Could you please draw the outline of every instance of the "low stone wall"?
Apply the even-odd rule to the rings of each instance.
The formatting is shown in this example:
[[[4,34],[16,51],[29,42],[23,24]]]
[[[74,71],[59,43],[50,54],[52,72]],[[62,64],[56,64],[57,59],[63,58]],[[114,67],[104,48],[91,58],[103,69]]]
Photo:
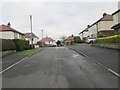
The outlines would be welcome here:
[[[120,49],[120,43],[96,43],[92,45],[95,46],[107,48],[116,49]]]
[[[4,57],[5,56],[16,52],[16,50],[11,50],[7,51],[4,51],[0,52],[0,57]]]

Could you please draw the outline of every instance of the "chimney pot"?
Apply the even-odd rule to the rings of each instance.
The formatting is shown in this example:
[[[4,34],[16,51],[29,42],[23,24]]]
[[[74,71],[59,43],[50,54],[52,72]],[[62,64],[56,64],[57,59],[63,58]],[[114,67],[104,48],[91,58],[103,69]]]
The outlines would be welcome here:
[[[10,27],[11,27],[11,25],[9,21],[7,25]]]

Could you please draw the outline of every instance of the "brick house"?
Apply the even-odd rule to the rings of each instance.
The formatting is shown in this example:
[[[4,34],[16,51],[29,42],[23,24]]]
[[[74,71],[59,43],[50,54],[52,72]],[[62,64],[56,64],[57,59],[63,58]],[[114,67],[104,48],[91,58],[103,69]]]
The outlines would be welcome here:
[[[69,36],[65,39],[64,43],[65,41],[65,45],[73,45],[74,43],[74,36],[72,35],[70,36]]]
[[[56,44],[55,40],[50,37],[45,37],[43,38],[39,41],[38,42],[39,46],[42,47],[51,46]]]

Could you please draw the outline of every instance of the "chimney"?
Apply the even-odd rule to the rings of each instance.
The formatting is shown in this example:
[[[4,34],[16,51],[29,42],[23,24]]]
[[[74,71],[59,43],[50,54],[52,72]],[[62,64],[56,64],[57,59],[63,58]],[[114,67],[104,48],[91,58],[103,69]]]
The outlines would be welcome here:
[[[7,25],[10,27],[11,27],[11,25],[9,21]]]
[[[107,15],[107,13],[103,13],[103,17]]]
[[[91,27],[89,26],[91,25],[87,25],[87,28]]]

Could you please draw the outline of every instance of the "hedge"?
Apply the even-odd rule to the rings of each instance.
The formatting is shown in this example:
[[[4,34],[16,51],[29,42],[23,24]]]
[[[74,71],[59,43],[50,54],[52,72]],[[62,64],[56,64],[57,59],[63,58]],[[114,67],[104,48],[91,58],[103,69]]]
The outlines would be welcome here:
[[[2,40],[2,44],[0,44],[0,47],[2,47],[2,51],[7,51],[7,50],[16,50],[16,45],[14,41],[9,39],[1,39]],[[2,45],[2,46],[1,46]]]
[[[30,42],[25,40],[19,39],[15,39],[13,40],[15,43],[17,48],[15,49],[18,51],[20,51],[25,50],[30,48],[29,43]]]
[[[0,39],[2,42],[2,44],[0,44],[0,47],[2,47],[2,51],[15,50],[19,51],[26,50],[30,48],[29,43],[29,41],[18,39],[12,39],[14,40],[8,39]]]
[[[109,37],[98,38],[94,41],[97,43],[120,43],[120,33],[119,35],[107,36]]]

